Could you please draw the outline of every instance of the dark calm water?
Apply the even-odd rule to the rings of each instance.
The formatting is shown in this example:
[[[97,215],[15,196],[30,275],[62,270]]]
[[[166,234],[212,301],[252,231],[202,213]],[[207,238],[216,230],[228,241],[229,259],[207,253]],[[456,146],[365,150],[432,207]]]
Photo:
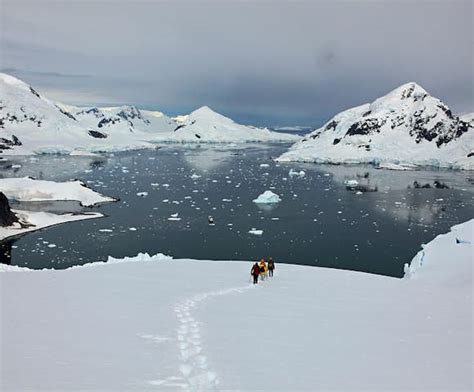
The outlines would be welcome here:
[[[82,208],[75,202],[41,203],[22,203],[15,208],[61,211],[100,211],[107,216],[103,218],[70,223],[35,232],[1,244],[3,261],[32,268],[62,268],[93,261],[103,261],[110,255],[116,257],[132,256],[140,252],[169,254],[176,258],[253,260],[271,256],[278,262],[320,266],[355,270],[398,277],[403,276],[403,265],[411,260],[420,248],[420,244],[429,241],[438,234],[448,231],[451,226],[474,217],[474,185],[470,173],[443,171],[425,171],[403,172],[377,170],[369,166],[336,166],[304,164],[277,164],[271,160],[285,150],[287,145],[262,145],[238,147],[211,147],[179,148],[168,146],[156,151],[123,152],[96,158],[49,156],[22,158],[0,163],[0,175],[5,177],[30,175],[39,179],[58,180],[81,179],[100,193],[121,198],[120,202],[92,208]],[[268,189],[280,195],[282,201],[274,206],[259,206],[251,201]],[[346,188],[345,180],[357,179],[362,193]],[[306,171],[304,177],[289,177],[289,169]],[[262,236],[247,233],[253,228],[264,231]],[[208,215],[213,215],[215,226],[208,225]],[[176,212],[181,221],[167,220]],[[148,196],[138,196],[139,192],[147,192]]]

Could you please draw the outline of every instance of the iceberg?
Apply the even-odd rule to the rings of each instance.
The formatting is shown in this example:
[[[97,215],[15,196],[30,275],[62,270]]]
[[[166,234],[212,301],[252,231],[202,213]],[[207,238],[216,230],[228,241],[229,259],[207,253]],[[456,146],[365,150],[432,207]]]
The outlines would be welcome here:
[[[269,190],[266,190],[263,194],[259,195],[258,198],[253,200],[254,203],[261,204],[272,204],[277,203],[281,201],[281,198],[276,194]]]

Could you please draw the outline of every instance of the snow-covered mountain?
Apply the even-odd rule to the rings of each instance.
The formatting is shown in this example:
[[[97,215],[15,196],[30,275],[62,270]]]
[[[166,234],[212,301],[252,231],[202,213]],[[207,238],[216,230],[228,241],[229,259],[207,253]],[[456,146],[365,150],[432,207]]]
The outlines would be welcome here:
[[[371,103],[365,104],[339,113],[320,128],[314,131],[293,146],[277,160],[281,161],[292,161],[326,163],[372,163],[376,165],[385,165],[390,164],[392,168],[398,165],[436,166],[470,170],[474,169],[474,123],[472,114],[461,116],[454,115],[446,104],[432,96],[416,83],[411,82],[403,85]]]
[[[273,132],[265,128],[259,128],[237,124],[232,120],[214,111],[207,106],[203,106],[186,116],[177,116],[177,125],[173,132],[172,140],[182,142],[209,142],[213,143],[220,142],[251,142],[274,141],[295,141],[301,138],[297,136],[283,133]]]
[[[173,119],[160,112],[141,110],[134,106],[108,107],[78,107],[51,101],[40,94],[31,86],[12,76],[0,72],[0,152],[4,155],[26,155],[38,153],[52,153],[75,154],[143,148],[154,148],[157,142],[203,142],[210,143],[260,141],[296,141],[295,136],[272,132],[266,130],[240,125],[206,107],[197,110],[190,114]]]
[[[175,122],[160,112],[142,112],[134,106],[126,106],[111,108],[82,108],[51,101],[41,95],[33,88],[17,78],[0,72],[0,151],[4,154],[25,154],[54,152],[59,153],[73,153],[116,150],[149,147],[153,146],[149,143],[150,133],[171,132],[175,127]]]

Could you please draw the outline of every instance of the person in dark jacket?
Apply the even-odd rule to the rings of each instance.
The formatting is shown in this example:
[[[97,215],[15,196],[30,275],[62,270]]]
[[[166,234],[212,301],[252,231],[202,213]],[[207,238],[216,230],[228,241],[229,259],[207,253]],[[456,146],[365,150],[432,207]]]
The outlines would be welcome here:
[[[270,278],[271,277],[273,277],[273,272],[275,268],[275,265],[273,260],[270,256],[268,263],[268,268]]]
[[[250,273],[253,277],[253,284],[257,284],[258,282],[258,277],[260,273],[260,269],[258,264],[256,263],[255,263],[252,268]]]

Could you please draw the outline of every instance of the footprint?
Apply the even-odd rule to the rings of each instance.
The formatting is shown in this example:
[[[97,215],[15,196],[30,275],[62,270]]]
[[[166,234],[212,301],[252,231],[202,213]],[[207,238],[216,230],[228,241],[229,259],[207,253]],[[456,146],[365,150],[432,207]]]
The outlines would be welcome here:
[[[193,369],[190,365],[184,364],[183,364],[179,366],[179,369],[181,373],[182,373],[184,377],[189,377]]]

